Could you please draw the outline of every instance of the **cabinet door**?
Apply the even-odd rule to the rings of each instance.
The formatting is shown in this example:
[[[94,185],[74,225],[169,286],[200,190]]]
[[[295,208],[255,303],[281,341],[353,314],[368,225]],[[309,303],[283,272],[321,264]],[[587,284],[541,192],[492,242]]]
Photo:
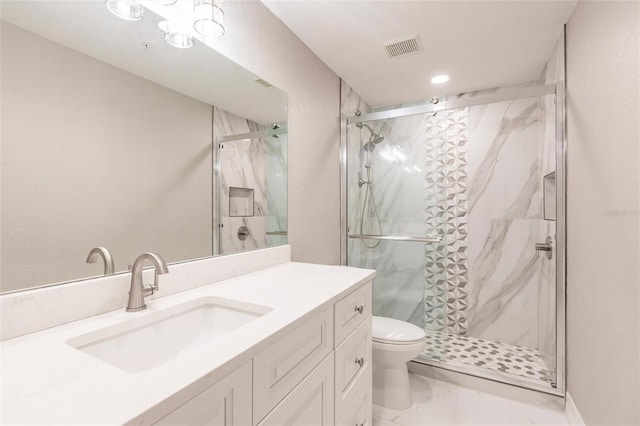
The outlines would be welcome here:
[[[177,426],[203,425],[246,426],[251,424],[252,420],[251,408],[252,396],[252,372],[251,361],[214,384],[157,422],[156,425]]]
[[[372,426],[372,376],[370,372],[367,376],[365,381],[345,411],[341,418],[337,421],[337,426]]]
[[[362,386],[372,369],[371,363],[372,359],[372,317],[368,316],[363,322],[335,351],[335,409],[336,419],[340,418],[351,401]]]
[[[334,424],[334,358],[332,352],[279,404],[257,425],[262,426],[280,426],[289,425],[312,426],[328,426]]]
[[[264,417],[310,373],[332,350],[333,340],[333,307],[329,307],[319,314],[291,332],[254,357],[253,400],[254,424]]]
[[[346,296],[335,304],[335,316],[334,321],[335,327],[335,331],[334,335],[335,339],[334,347],[338,347],[342,341],[354,331],[365,319],[371,315],[372,309],[372,285],[369,281],[368,283]]]

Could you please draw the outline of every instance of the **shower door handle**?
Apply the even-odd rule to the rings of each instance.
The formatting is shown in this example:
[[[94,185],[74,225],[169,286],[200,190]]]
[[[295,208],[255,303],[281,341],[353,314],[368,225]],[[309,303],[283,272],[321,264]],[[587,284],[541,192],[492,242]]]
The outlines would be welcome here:
[[[547,236],[545,243],[537,243],[535,244],[536,256],[538,258],[541,251],[547,252],[546,253],[546,257],[549,259],[553,258],[552,257],[552,240],[551,236]]]

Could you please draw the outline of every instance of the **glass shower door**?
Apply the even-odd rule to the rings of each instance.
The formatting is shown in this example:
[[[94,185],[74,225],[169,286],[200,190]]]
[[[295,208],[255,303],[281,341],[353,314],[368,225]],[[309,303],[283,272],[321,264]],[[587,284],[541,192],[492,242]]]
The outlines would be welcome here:
[[[373,285],[373,314],[407,321],[424,328],[428,341],[419,362],[556,394],[558,355],[556,270],[557,266],[555,207],[557,193],[555,177],[557,148],[556,109],[554,88],[546,87],[522,87],[523,98],[502,95],[501,88],[485,96],[486,102],[471,98],[465,107],[447,108],[425,114],[403,115],[401,111],[416,110],[412,107],[369,113],[371,117],[394,117],[347,125],[347,182],[348,264],[377,270]],[[420,237],[434,240],[416,242]],[[466,103],[456,97],[457,105]]]
[[[351,125],[347,127],[348,242],[348,265],[373,269],[378,271],[373,283],[373,314],[403,320],[425,329],[426,320],[444,322],[443,310],[424,311],[430,296],[425,293],[425,276],[434,276],[430,272],[440,268],[445,259],[437,255],[442,245],[438,242],[443,236],[444,228],[435,226],[435,221],[425,224],[425,210],[441,216],[444,210],[444,194],[441,190],[442,185],[432,173],[430,158],[441,156],[437,146],[430,147],[423,143],[426,129],[426,115],[416,115]],[[434,286],[434,294],[442,287]],[[431,176],[430,187],[426,180]]]
[[[544,219],[544,177],[555,171],[555,127],[552,120],[545,119],[545,104],[553,105],[554,94],[446,110],[447,170],[447,222],[445,256],[448,260],[445,270],[448,291],[455,289],[458,294],[448,294],[444,306],[448,323],[441,333],[427,333],[429,340],[424,356],[439,365],[493,378],[508,378],[544,388],[555,387],[555,284],[555,257],[549,258],[536,251],[536,245],[555,237],[555,222]],[[450,203],[457,196],[459,201]]]

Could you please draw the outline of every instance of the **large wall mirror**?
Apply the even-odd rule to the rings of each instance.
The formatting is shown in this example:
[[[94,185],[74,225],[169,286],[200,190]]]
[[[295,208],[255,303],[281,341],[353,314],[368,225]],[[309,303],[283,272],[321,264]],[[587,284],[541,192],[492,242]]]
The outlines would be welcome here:
[[[104,275],[103,262],[87,263],[88,254],[93,247],[106,247],[112,254],[116,273],[125,272],[140,252],[158,251],[168,262],[178,262],[287,243],[287,95],[195,39],[193,48],[179,49],[167,44],[158,24],[163,20],[147,9],[143,20],[130,23],[107,12],[103,1],[1,1],[1,11],[1,205],[1,293]]]

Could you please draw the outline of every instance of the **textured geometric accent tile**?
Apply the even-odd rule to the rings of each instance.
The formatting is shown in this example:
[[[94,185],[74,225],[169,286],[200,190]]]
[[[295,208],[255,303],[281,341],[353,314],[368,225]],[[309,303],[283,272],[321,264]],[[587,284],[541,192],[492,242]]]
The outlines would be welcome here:
[[[425,163],[425,219],[426,235],[433,237],[444,237],[446,230],[446,190],[445,151],[446,147],[445,138],[445,114],[438,114],[427,119],[426,128],[426,142],[427,146]],[[447,310],[447,288],[445,238],[438,244],[425,244],[425,328],[429,330],[446,331],[448,326]]]
[[[426,122],[427,154],[425,160],[425,223],[428,235],[443,237],[441,244],[430,244],[426,246],[425,253],[426,262],[425,275],[428,302],[425,306],[426,329],[463,334],[467,332],[467,293],[466,288],[468,280],[467,249],[467,200],[466,196],[467,184],[467,109],[460,109],[434,115],[427,115]]]
[[[447,163],[445,167],[447,192],[446,201],[446,246],[447,268],[446,272],[447,280],[447,298],[453,302],[448,304],[448,318],[447,329],[448,333],[465,334],[467,330],[466,305],[466,291],[462,290],[466,287],[468,277],[467,252],[467,200],[466,196],[467,184],[466,156],[467,152],[467,108],[446,111],[446,151]]]
[[[422,355],[427,358],[452,364],[459,363],[501,372],[539,380],[549,383],[553,382],[551,375],[545,364],[539,351],[531,348],[511,345],[460,335],[441,332],[427,331],[427,342]]]

